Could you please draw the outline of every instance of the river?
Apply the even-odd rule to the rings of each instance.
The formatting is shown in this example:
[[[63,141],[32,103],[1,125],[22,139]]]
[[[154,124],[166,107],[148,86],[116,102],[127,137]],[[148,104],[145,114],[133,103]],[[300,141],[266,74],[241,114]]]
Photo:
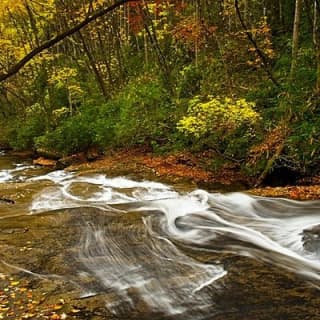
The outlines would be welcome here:
[[[83,312],[74,319],[299,319],[320,319],[320,201],[299,202],[286,199],[264,198],[242,193],[218,193],[171,186],[160,182],[136,180],[128,177],[110,177],[105,174],[95,174],[60,171],[50,171],[34,166],[27,160],[19,159],[0,153],[0,196],[15,202],[0,201],[0,273],[31,281],[34,290],[49,292],[75,304],[82,304]]]

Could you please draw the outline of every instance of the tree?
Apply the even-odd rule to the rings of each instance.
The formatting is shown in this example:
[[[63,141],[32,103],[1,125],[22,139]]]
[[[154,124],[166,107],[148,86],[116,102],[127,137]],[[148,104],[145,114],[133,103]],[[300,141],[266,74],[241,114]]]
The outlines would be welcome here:
[[[319,2],[318,0],[314,0],[314,6],[313,11],[314,9],[313,20],[313,41],[316,54],[317,72],[316,90],[316,94],[320,95],[320,37],[319,18],[319,13],[320,9],[319,6]]]
[[[301,18],[302,0],[296,0],[295,5],[295,9],[294,24],[292,38],[292,58],[291,63],[290,76],[291,80],[293,79],[296,71],[297,65],[297,61],[299,46],[300,23]]]
[[[31,60],[36,56],[45,50],[52,47],[63,40],[79,31],[87,25],[108,13],[111,12],[122,5],[128,2],[137,1],[135,0],[119,0],[111,6],[98,10],[73,27],[60,34],[38,46],[32,50],[6,72],[0,74],[0,82],[4,81],[17,73]]]

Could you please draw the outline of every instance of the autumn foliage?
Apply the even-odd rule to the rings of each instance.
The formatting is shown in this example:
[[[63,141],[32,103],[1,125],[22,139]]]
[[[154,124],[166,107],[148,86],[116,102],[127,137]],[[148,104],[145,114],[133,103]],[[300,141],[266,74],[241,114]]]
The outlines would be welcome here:
[[[169,153],[178,151],[199,152],[215,151],[215,159],[210,159],[213,169],[229,163],[235,164],[250,176],[257,176],[260,183],[274,168],[290,168],[298,174],[317,174],[320,154],[318,109],[319,103],[319,14],[315,3],[305,2],[302,14],[292,1],[283,0],[276,2],[220,1],[187,1],[181,0],[121,1],[121,5],[113,7],[117,2],[109,0],[59,1],[2,0],[0,6],[0,78],[32,52],[37,53],[0,85],[2,141],[16,149],[47,149],[67,155],[93,148],[102,151],[109,148],[145,146],[157,153]],[[50,45],[50,41],[68,32],[66,36]],[[69,34],[70,30],[79,24],[80,28]],[[104,13],[91,20],[99,11]],[[81,24],[89,19],[90,23]],[[112,10],[105,11],[111,5]]]

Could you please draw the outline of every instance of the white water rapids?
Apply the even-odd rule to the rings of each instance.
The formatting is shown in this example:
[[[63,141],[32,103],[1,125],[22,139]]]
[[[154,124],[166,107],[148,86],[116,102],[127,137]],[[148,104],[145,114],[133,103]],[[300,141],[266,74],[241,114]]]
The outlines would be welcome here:
[[[110,178],[102,174],[80,175],[63,171],[57,171],[27,179],[31,184],[46,180],[50,181],[51,185],[45,188],[34,197],[27,214],[41,216],[45,213],[55,213],[59,215],[65,209],[70,209],[73,217],[81,227],[77,238],[78,243],[73,249],[73,260],[78,269],[72,274],[60,274],[82,288],[83,296],[106,292],[110,295],[106,302],[106,307],[115,314],[124,313],[138,307],[141,303],[151,309],[169,315],[184,314],[184,318],[196,319],[196,314],[187,313],[191,310],[201,312],[212,306],[213,302],[207,289],[221,286],[229,270],[218,261],[200,262],[186,253],[182,248],[215,254],[220,252],[249,257],[266,262],[299,275],[308,280],[312,284],[317,286],[320,279],[320,232],[317,228],[320,224],[320,201],[299,202],[290,200],[257,197],[241,193],[210,193],[203,190],[195,190],[191,192],[178,192],[171,187],[162,183],[147,181],[137,181],[124,177]],[[7,171],[0,171],[0,178],[6,176],[1,182],[10,180]]]

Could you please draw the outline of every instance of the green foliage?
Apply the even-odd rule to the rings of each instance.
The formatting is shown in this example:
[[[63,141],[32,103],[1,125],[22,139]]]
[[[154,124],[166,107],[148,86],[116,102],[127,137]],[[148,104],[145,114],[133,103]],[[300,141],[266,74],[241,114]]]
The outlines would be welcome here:
[[[47,132],[45,135],[36,138],[36,146],[56,151],[66,155],[71,154],[85,150],[92,146],[94,146],[102,149],[112,141],[114,130],[113,132],[114,122],[114,113],[112,102],[98,107],[94,106],[88,106],[82,107],[76,115],[67,119],[63,120],[55,130]]]
[[[319,126],[320,128],[319,109],[317,112],[309,110],[304,113],[303,118],[302,119],[293,124],[291,133],[288,139],[284,157],[292,168],[293,167],[298,171],[303,172],[312,173],[312,171],[319,172],[320,154],[320,137]]]
[[[239,127],[244,125],[251,128],[260,118],[258,113],[254,109],[255,104],[244,99],[220,98],[221,97],[212,98],[207,102],[201,102],[200,97],[196,97],[190,101],[187,116],[183,117],[178,123],[178,129],[188,135],[192,135],[198,138],[208,133],[215,134],[226,134],[234,132]]]
[[[196,151],[214,148],[228,159],[247,160],[248,149],[262,149],[253,165],[256,174],[264,170],[267,161],[276,153],[277,147],[285,141],[285,146],[275,164],[292,166],[303,172],[316,167],[320,154],[319,119],[319,102],[314,101],[316,88],[318,59],[312,36],[313,3],[305,3],[301,21],[297,66],[293,79],[290,75],[292,56],[292,35],[295,6],[294,1],[281,1],[281,18],[278,6],[271,2],[252,1],[246,9],[240,4],[248,30],[268,61],[263,61],[241,25],[234,9],[234,1],[225,1],[222,7],[218,1],[152,1],[143,4],[131,3],[126,10],[119,9],[99,19],[65,41],[35,57],[22,71],[0,88],[0,103],[3,117],[15,118],[9,131],[2,129],[2,141],[9,139],[12,146],[17,149],[40,147],[52,149],[64,154],[74,153],[94,146],[99,148],[144,145],[157,152],[185,149]],[[0,5],[0,63],[7,71],[31,49],[67,28],[67,21],[80,22],[89,13],[106,4],[101,1],[50,1],[44,6],[36,1],[15,1],[3,0]],[[270,135],[283,121],[291,133],[279,137]],[[266,69],[276,78],[280,86],[274,86]]]
[[[79,116],[76,116],[64,122],[55,130],[44,135],[36,139],[36,146],[50,149],[55,151],[60,152],[65,155],[75,153],[86,149],[90,147],[91,143],[91,134],[90,129],[87,122]]]
[[[128,83],[130,84],[119,94],[115,101],[119,111],[119,119],[115,126],[115,142],[119,145],[130,145],[150,143],[154,140],[153,144],[162,140],[170,129],[171,116],[170,113],[171,106],[168,93],[157,78],[148,75],[144,75]]]
[[[9,143],[11,147],[18,150],[33,149],[34,145],[34,141],[35,137],[42,135],[45,130],[45,123],[40,115],[32,115],[34,116],[29,116],[23,121],[16,121],[9,135]]]
[[[192,64],[191,65],[187,65],[183,67],[183,69],[179,71],[179,73],[177,81],[177,96],[180,98],[190,98],[195,95],[199,93],[200,89],[200,85],[202,77],[202,75],[198,67]]]
[[[99,106],[85,105],[81,107],[75,115],[70,117],[66,108],[57,109],[52,113],[57,122],[57,126],[54,130],[50,130],[45,134],[35,139],[37,147],[45,148],[54,150],[63,154],[70,154],[85,150],[92,146],[103,149],[107,146],[120,145],[125,146],[140,144],[147,144],[156,150],[160,150],[163,144],[168,142],[168,135],[174,131],[174,124],[176,120],[170,113],[171,106],[168,94],[159,80],[153,77],[146,76],[142,76],[130,82],[124,90],[108,102]]]

